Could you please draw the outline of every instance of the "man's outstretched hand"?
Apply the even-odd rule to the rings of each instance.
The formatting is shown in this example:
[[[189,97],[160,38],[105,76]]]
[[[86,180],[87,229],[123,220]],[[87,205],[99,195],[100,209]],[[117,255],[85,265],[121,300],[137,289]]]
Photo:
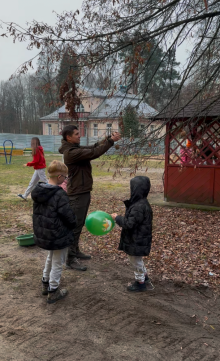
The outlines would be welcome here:
[[[111,139],[115,142],[121,139],[121,137],[120,133],[116,132],[112,133]]]

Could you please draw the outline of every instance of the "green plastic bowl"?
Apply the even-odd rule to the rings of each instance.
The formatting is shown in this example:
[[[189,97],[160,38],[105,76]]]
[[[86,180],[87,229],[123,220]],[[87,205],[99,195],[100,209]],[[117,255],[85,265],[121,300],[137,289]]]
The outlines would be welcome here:
[[[33,234],[25,234],[27,235],[23,235],[16,237],[17,240],[19,245],[22,246],[30,246],[35,244],[33,236],[35,235]]]

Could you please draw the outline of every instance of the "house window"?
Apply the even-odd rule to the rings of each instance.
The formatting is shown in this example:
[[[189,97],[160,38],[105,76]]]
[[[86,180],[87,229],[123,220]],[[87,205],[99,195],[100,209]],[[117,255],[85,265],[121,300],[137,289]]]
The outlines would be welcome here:
[[[112,132],[112,125],[113,124],[109,123],[107,125],[107,136],[110,136]]]
[[[84,112],[84,107],[81,103],[78,108],[77,106],[77,112]]]
[[[155,129],[155,126],[153,125],[150,126],[150,130],[152,133]]]
[[[52,129],[51,124],[48,124],[48,135],[52,135]]]
[[[84,135],[86,138],[87,134],[87,126],[84,122]]]
[[[98,136],[98,124],[93,124],[93,134],[94,136]]]

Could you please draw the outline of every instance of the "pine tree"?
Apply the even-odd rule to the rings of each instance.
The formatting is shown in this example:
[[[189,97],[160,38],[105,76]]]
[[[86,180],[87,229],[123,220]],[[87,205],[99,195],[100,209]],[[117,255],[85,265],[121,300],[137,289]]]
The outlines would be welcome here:
[[[165,52],[162,47],[152,40],[151,42],[130,46],[125,51],[120,54],[120,58],[125,60],[124,74],[126,85],[133,89],[134,94],[141,94],[146,102],[153,107],[158,110],[162,109],[172,97],[175,91],[179,86],[180,75],[176,68],[180,65],[176,62],[174,49],[169,52]]]
[[[144,50],[142,55],[145,60],[143,74],[141,78],[140,85],[140,90],[144,97],[145,101],[158,110],[160,110],[165,107],[168,101],[172,99],[172,96],[179,86],[180,77],[179,73],[176,69],[180,63],[176,62],[174,50],[172,50],[168,53],[165,53],[162,48],[156,45],[153,41],[149,46],[149,48]]]
[[[47,112],[52,112],[57,108],[58,100],[58,91],[56,81],[56,67],[49,57],[49,54],[45,52],[40,58],[38,61],[38,68],[37,70],[35,83],[36,89],[36,94],[38,94],[38,98],[43,98],[43,102],[46,106],[47,108]]]
[[[123,124],[121,129],[123,136],[128,138],[135,137],[133,138],[138,137],[139,131],[138,115],[134,108],[131,106],[129,104],[125,110],[122,121]]]
[[[69,86],[70,86],[71,82],[71,77],[74,81],[76,85],[80,83],[80,70],[78,66],[78,62],[76,54],[72,50],[71,55],[68,50],[66,50],[63,55],[58,72],[57,78],[57,82],[58,90],[66,81]]]

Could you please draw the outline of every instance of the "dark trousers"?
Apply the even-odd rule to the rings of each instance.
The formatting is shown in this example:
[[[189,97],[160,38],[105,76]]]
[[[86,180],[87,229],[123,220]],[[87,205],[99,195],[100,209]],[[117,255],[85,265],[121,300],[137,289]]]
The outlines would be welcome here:
[[[72,208],[77,218],[77,227],[73,230],[74,234],[74,242],[68,249],[67,262],[69,262],[75,257],[77,257],[77,253],[79,252],[79,240],[82,229],[85,223],[85,221],[90,203],[91,197],[90,192],[86,192],[88,193],[84,193],[72,196],[69,197],[70,201],[70,205]]]

